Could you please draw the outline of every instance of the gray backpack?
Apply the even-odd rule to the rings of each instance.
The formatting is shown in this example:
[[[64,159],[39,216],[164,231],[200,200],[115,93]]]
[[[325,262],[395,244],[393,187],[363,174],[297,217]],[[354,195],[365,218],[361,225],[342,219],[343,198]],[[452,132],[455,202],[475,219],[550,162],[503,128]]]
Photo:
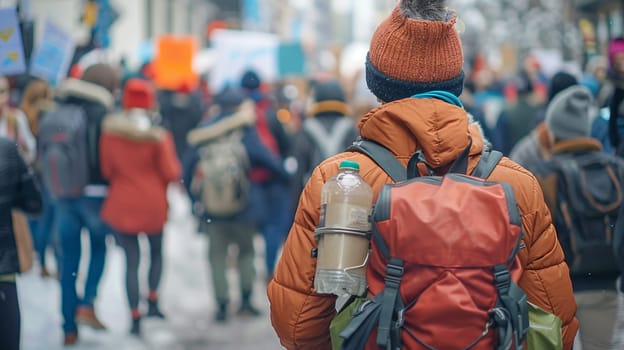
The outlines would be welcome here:
[[[249,202],[249,194],[251,185],[249,176],[250,162],[246,149],[242,141],[244,130],[239,128],[205,143],[198,148],[199,160],[194,172],[191,184],[191,190],[194,196],[199,199],[206,214],[214,218],[228,219],[243,211]]]
[[[74,198],[82,196],[84,188],[89,183],[88,150],[88,143],[87,138],[88,130],[86,114],[80,106],[68,104],[61,104],[55,109],[45,114],[39,124],[39,143],[41,171],[44,184],[55,198]]]

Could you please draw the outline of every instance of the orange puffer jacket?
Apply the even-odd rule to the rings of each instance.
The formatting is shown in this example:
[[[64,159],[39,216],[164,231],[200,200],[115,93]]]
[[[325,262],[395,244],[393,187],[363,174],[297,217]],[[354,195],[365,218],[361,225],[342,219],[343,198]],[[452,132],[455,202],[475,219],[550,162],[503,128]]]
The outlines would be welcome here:
[[[268,288],[268,295],[271,305],[271,320],[283,346],[289,349],[330,349],[329,324],[335,313],[334,309],[335,297],[315,293],[313,285],[316,263],[310,252],[316,245],[313,232],[319,221],[320,194],[323,184],[338,172],[338,165],[343,160],[352,160],[361,164],[360,173],[378,194],[383,185],[392,181],[373,161],[360,153],[345,152],[328,159],[315,169],[301,196],[295,218],[274,276]],[[513,187],[522,217],[525,248],[518,253],[524,270],[519,286],[527,293],[529,301],[558,316],[563,322],[564,349],[571,349],[578,327],[578,322],[575,317],[576,307],[568,268],[539,185],[533,175],[507,158],[503,158],[490,176],[490,180],[507,182]],[[473,170],[485,145],[478,124],[469,124],[469,119],[463,109],[436,99],[414,99],[410,98],[388,103],[370,112],[362,118],[359,127],[361,136],[387,146],[405,166],[416,149],[422,148],[428,163],[435,168],[447,166],[458,157],[472,139],[468,171]]]

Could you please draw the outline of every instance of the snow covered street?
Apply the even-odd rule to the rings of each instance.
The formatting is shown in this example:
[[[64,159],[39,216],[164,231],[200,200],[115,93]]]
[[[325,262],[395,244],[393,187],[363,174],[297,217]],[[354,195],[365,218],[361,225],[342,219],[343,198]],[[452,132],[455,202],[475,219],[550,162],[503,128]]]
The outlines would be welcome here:
[[[266,293],[262,238],[256,237],[257,283],[254,292],[254,301],[264,314],[258,318],[242,318],[235,315],[238,304],[238,294],[233,294],[229,322],[225,324],[219,324],[213,321],[215,309],[206,256],[207,238],[196,233],[194,222],[188,214],[188,204],[178,192],[170,191],[171,207],[170,220],[165,230],[163,278],[161,284],[161,308],[167,320],[144,319],[142,326],[142,339],[129,335],[130,315],[125,292],[125,259],[122,249],[109,240],[107,261],[95,307],[97,316],[109,329],[105,331],[97,331],[80,326],[78,345],[63,348],[62,318],[60,312],[60,285],[55,279],[39,277],[39,266],[18,278],[18,285],[22,317],[22,350],[51,350],[62,349],[91,350],[175,350],[218,349],[280,349],[279,343],[270,324],[268,303]],[[231,292],[238,293],[237,276],[231,268],[228,277],[231,282]],[[78,278],[80,283],[86,270],[85,243],[83,237],[83,258]],[[147,249],[142,249],[142,258],[148,254]],[[146,272],[142,263],[141,272]]]

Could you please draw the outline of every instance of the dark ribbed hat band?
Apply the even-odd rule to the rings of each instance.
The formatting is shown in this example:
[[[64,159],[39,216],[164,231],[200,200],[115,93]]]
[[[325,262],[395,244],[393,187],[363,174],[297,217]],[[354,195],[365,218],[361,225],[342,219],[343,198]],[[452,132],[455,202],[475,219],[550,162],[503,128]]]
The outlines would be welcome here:
[[[413,95],[430,91],[440,90],[449,92],[456,96],[460,96],[463,90],[464,78],[464,72],[462,71],[459,76],[448,80],[436,82],[413,82],[405,81],[393,78],[386,75],[373,66],[367,54],[366,65],[366,79],[368,87],[374,95],[384,102],[389,102],[413,96]]]

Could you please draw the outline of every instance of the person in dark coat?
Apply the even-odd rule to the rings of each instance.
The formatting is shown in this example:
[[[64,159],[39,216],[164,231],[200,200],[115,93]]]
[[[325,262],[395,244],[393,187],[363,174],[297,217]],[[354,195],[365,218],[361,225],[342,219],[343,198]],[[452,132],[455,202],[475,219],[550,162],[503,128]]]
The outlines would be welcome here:
[[[359,135],[356,125],[349,113],[349,108],[345,101],[345,94],[338,80],[331,79],[327,81],[312,81],[312,100],[307,112],[307,117],[303,122],[298,134],[293,138],[298,141],[293,144],[292,154],[297,161],[297,169],[294,182],[294,195],[298,198],[312,172],[316,166],[322,162],[325,158],[343,151],[353,143]],[[320,150],[322,145],[314,139],[311,124],[319,124],[327,136],[325,144],[327,151]]]
[[[277,158],[262,144],[255,127],[255,107],[251,101],[244,101],[244,95],[239,89],[227,87],[214,97],[219,111],[216,115],[205,121],[189,133],[189,140],[192,146],[186,153],[183,163],[183,182],[192,201],[193,211],[200,221],[200,231],[207,233],[210,238],[208,257],[210,264],[213,289],[218,309],[215,316],[215,321],[222,322],[227,321],[230,298],[228,282],[226,277],[228,245],[238,245],[238,262],[237,266],[240,278],[241,300],[238,315],[258,316],[259,312],[251,303],[252,293],[255,277],[253,236],[257,231],[257,223],[265,220],[267,204],[262,200],[261,190],[255,183],[251,182],[250,200],[241,212],[226,218],[212,217],[203,211],[201,201],[192,189],[193,179],[200,158],[199,151],[202,145],[214,138],[236,129],[243,129],[242,143],[245,149],[251,167],[261,167],[270,171],[271,176],[284,182],[289,182],[289,176]]]
[[[551,102],[547,110],[545,121],[552,143],[550,150],[552,158],[545,163],[536,174],[542,188],[546,202],[553,216],[553,223],[570,269],[577,306],[576,315],[579,321],[579,330],[582,349],[624,349],[624,342],[616,335],[622,331],[618,308],[621,308],[617,289],[622,289],[616,282],[620,274],[617,270],[601,269],[587,262],[593,253],[586,253],[585,258],[578,256],[585,248],[577,243],[578,236],[586,237],[598,228],[580,219],[575,211],[567,208],[577,207],[583,200],[594,200],[593,206],[604,208],[610,206],[613,198],[617,197],[616,191],[603,193],[612,189],[624,186],[624,179],[621,175],[624,164],[618,157],[611,155],[603,155],[600,141],[590,137],[592,112],[594,100],[590,89],[580,85],[575,85],[558,93]],[[569,183],[570,179],[562,174],[557,159],[573,159],[588,162],[589,156],[595,162],[612,165],[614,178],[605,181],[591,182],[588,188],[600,185],[602,192],[594,193],[591,189],[583,188],[586,198],[579,199],[571,189],[575,186]],[[615,251],[621,251],[617,245],[619,235],[617,229],[613,233]],[[579,172],[581,178],[594,173],[586,172],[587,167]],[[620,228],[622,222],[621,215],[613,225]],[[592,239],[584,245],[597,244]],[[605,169],[605,178],[609,179]]]
[[[550,149],[552,146],[552,141],[548,135],[548,128],[544,121],[546,109],[550,103],[558,93],[570,87],[579,84],[575,77],[563,71],[557,73],[551,78],[548,88],[548,100],[546,105],[538,114],[536,118],[539,122],[528,135],[526,135],[517,141],[511,150],[509,157],[514,161],[526,169],[534,173],[540,171],[545,161],[550,158]]]
[[[38,214],[42,208],[42,201],[41,194],[35,181],[34,172],[27,165],[19,153],[16,143],[6,138],[0,138],[0,316],[0,349],[7,350],[18,350],[20,346],[20,313],[16,283],[16,276],[20,271],[15,235],[13,228],[12,210],[20,210],[27,214]]]
[[[177,156],[180,161],[188,148],[187,136],[188,132],[196,127],[202,118],[203,112],[203,108],[200,95],[197,91],[190,91],[187,87],[182,87],[178,90],[161,90],[158,94],[158,101],[160,105],[160,113],[162,120],[162,126],[172,133]]]
[[[258,223],[260,231],[264,239],[265,245],[265,263],[267,280],[271,279],[278,256],[279,250],[287,234],[291,224],[294,205],[290,200],[290,185],[273,176],[271,171],[261,166],[257,166],[251,169],[251,179],[261,190],[262,197],[267,211],[265,219]],[[275,104],[269,95],[261,90],[261,81],[259,75],[254,70],[247,70],[241,78],[241,86],[245,95],[255,103],[256,119],[256,130],[261,141],[281,163],[288,153],[290,146],[290,140],[282,124],[278,119]]]

